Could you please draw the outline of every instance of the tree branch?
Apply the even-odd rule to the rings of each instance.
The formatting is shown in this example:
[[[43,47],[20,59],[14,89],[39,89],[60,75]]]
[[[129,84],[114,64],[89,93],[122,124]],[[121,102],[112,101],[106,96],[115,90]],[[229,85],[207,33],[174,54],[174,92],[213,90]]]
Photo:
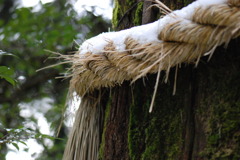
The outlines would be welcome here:
[[[12,95],[11,96],[11,97],[0,96],[0,104],[5,103],[10,103],[23,100],[26,96],[29,91],[36,89],[41,85],[46,82],[50,79],[54,79],[55,77],[59,76],[59,72],[57,70],[53,69],[50,69],[46,70],[39,72],[32,76],[27,78],[27,80],[19,87],[14,90]]]

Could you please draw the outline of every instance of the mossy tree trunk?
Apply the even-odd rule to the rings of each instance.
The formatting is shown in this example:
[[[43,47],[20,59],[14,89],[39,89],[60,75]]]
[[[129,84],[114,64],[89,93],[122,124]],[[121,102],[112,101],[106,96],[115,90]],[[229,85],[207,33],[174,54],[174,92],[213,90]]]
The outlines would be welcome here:
[[[177,160],[227,159],[240,160],[240,63],[239,44],[240,40],[236,39],[231,41],[227,48],[219,47],[215,52],[209,63],[206,56],[202,58],[197,68],[193,65],[188,65],[182,64],[182,67],[178,70],[176,94],[172,95],[175,78],[175,67],[170,73],[169,78],[167,83],[163,83],[165,77],[162,76],[155,103],[152,114],[148,112],[155,84],[156,75],[151,75],[139,80],[131,85],[127,82],[120,86],[113,88],[109,92],[108,104],[104,109],[104,122],[100,150],[99,159],[110,160],[138,160],[142,159],[147,160]],[[113,24],[118,30],[153,21],[161,15],[156,9],[146,10],[151,4],[151,2],[145,2],[129,0],[116,0],[113,20]],[[192,1],[184,0],[165,0],[165,3],[172,9],[180,8]],[[105,95],[104,100],[107,100]]]

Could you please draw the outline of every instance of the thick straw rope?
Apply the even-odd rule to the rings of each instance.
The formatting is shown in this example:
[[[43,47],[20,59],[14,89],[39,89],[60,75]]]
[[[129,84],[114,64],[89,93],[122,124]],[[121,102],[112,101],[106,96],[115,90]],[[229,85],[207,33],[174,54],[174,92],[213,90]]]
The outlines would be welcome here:
[[[98,159],[99,135],[99,111],[97,106],[89,95],[94,89],[98,89],[102,87],[111,87],[122,83],[126,80],[133,81],[146,75],[146,74],[158,72],[157,84],[160,75],[160,71],[166,71],[167,76],[171,67],[176,66],[182,63],[198,63],[201,56],[208,55],[212,55],[216,47],[223,44],[227,44],[232,39],[240,36],[240,0],[218,0],[223,3],[217,3],[213,5],[198,6],[194,11],[184,18],[178,15],[179,12],[174,12],[164,17],[171,19],[170,23],[165,23],[156,34],[158,40],[142,43],[130,36],[126,36],[124,40],[125,50],[119,50],[115,44],[114,40],[108,39],[106,44],[101,52],[95,53],[91,49],[83,51],[81,49],[76,55],[61,55],[67,62],[72,63],[71,72],[70,93],[77,92],[79,96],[82,96],[82,101],[80,107],[77,112],[75,122],[64,153],[63,160]],[[150,110],[151,111],[155,95],[154,95]],[[154,92],[156,92],[157,85],[156,84]]]
[[[110,39],[104,49],[100,54],[94,54],[90,51],[83,54],[76,54],[72,56],[64,56],[68,61],[72,62],[72,77],[70,85],[70,91],[76,91],[81,97],[86,93],[102,87],[111,87],[120,84],[126,80],[135,80],[149,73],[153,73],[164,70],[168,72],[170,68],[184,62],[185,63],[196,63],[202,55],[212,54],[216,47],[223,44],[227,44],[232,38],[237,38],[240,34],[240,0],[229,0],[225,3],[206,6],[196,8],[194,12],[186,19],[178,17],[177,13],[166,15],[176,19],[176,20],[166,24],[158,34],[158,39],[162,41],[155,41],[144,44],[142,44],[130,37],[127,37],[124,42],[126,46],[125,51],[121,51],[119,52],[114,44]]]

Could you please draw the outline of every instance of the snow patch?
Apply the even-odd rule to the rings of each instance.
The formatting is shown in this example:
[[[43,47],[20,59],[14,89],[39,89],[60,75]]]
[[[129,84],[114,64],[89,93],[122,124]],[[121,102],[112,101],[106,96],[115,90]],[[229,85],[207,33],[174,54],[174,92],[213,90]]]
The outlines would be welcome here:
[[[80,50],[80,54],[87,54],[85,53],[90,52],[93,54],[100,54],[104,51],[104,47],[110,42],[113,42],[114,46],[115,46],[117,51],[120,52],[126,50],[125,45],[124,43],[127,37],[130,37],[137,41],[141,44],[152,42],[162,42],[158,39],[158,35],[161,31],[163,27],[170,23],[173,23],[177,21],[182,19],[191,20],[194,12],[196,8],[203,7],[207,7],[211,5],[218,4],[223,4],[227,2],[227,0],[198,0],[181,9],[182,10],[177,10],[166,16],[152,23],[135,27],[128,29],[116,32],[108,32],[100,34],[97,36],[89,39],[84,42],[79,49]]]
[[[157,35],[159,32],[159,25],[160,25],[159,21],[156,21],[156,22],[140,26],[135,27],[117,32],[108,32],[100,34],[97,36],[89,39],[84,42],[80,48],[80,54],[84,54],[88,52],[92,52],[93,54],[97,54],[101,53],[104,49],[104,48],[109,42],[113,42],[116,47],[116,50],[120,51],[124,51],[125,50],[125,46],[124,42],[127,37],[130,37],[140,42],[141,43],[145,43],[149,42],[158,41]]]

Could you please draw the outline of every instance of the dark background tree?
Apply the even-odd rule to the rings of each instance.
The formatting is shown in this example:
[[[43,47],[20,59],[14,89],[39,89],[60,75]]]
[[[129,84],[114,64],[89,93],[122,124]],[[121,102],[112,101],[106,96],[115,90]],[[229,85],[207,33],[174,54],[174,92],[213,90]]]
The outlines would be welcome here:
[[[183,65],[178,72],[176,95],[172,96],[174,83],[174,67],[170,74],[168,82],[164,85],[164,75],[159,86],[152,114],[148,112],[155,83],[156,75],[149,75],[145,78],[139,80],[135,83],[131,85],[127,82],[120,86],[112,89],[108,96],[104,95],[102,98],[103,105],[107,103],[106,107],[104,106],[105,114],[99,159],[110,160],[114,159],[125,160],[129,159],[134,160],[144,159],[155,160],[163,160],[178,159],[183,160],[222,159],[232,159],[236,160],[240,158],[240,82],[240,74],[239,38],[231,41],[227,48],[218,47],[209,63],[206,56],[202,58],[197,68],[192,64]],[[113,17],[113,23],[116,29],[119,30],[154,21],[161,15],[156,9],[146,10],[152,2],[146,2],[130,0],[116,0]],[[183,0],[164,0],[163,2],[173,10],[183,7],[192,2]]]
[[[45,4],[37,4],[41,6],[40,10],[30,7],[29,8],[21,7],[13,0],[0,0],[0,66],[4,66],[10,68],[13,73],[7,78],[16,80],[15,87],[4,79],[0,79],[0,136],[0,140],[3,141],[17,131],[16,129],[20,129],[19,137],[12,137],[14,141],[8,141],[7,143],[12,144],[20,140],[24,141],[25,131],[27,129],[24,124],[30,121],[35,124],[35,129],[29,127],[29,131],[34,135],[26,136],[25,140],[32,136],[37,139],[39,143],[45,148],[39,159],[61,159],[65,142],[64,140],[53,139],[54,145],[50,148],[46,146],[40,132],[37,123],[37,119],[33,117],[23,117],[20,115],[21,109],[20,105],[23,103],[29,103],[35,100],[40,100],[47,97],[53,99],[52,107],[45,115],[49,123],[51,123],[54,131],[58,127],[61,121],[61,116],[64,109],[68,85],[68,80],[54,79],[64,74],[69,66],[67,65],[60,65],[52,68],[37,72],[35,70],[57,63],[56,59],[52,60],[47,58],[54,56],[53,54],[45,51],[45,49],[70,55],[72,51],[76,51],[78,46],[74,43],[74,39],[80,44],[86,38],[88,38],[107,30],[110,25],[108,21],[100,16],[96,16],[93,12],[86,11],[85,16],[80,17],[70,4],[65,0],[58,0]],[[5,159],[8,149],[5,143],[0,143],[0,159]],[[63,126],[59,136],[61,138],[66,138],[66,127]],[[1,69],[0,74],[1,77]]]

